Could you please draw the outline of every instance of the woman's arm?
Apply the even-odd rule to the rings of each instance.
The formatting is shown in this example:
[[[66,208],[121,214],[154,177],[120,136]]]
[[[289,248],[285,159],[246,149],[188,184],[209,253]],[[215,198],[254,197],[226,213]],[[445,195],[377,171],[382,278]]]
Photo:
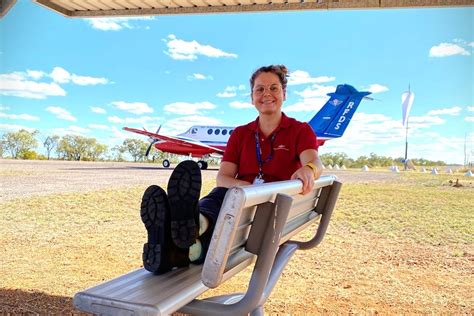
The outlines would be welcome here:
[[[235,178],[238,170],[238,166],[234,163],[226,161],[222,161],[216,178],[216,182],[218,187],[224,187],[228,188],[236,186],[245,185],[250,185],[251,183],[246,181],[240,180]]]
[[[318,179],[322,172],[322,164],[318,156],[317,150],[313,149],[306,149],[300,153],[299,157],[302,167],[295,171],[291,177],[291,179],[300,179],[303,183],[303,189],[301,193],[305,194],[309,192],[313,189],[314,184],[314,180]],[[314,170],[309,166],[306,165],[311,162],[316,168],[316,170]]]

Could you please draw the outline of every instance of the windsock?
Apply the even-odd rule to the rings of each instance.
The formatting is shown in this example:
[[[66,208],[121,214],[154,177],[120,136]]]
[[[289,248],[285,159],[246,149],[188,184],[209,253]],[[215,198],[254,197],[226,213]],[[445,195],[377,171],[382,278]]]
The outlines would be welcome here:
[[[403,126],[406,126],[408,118],[411,108],[413,104],[414,98],[414,93],[410,91],[407,91],[403,93],[401,98],[402,100],[402,104],[403,122]]]

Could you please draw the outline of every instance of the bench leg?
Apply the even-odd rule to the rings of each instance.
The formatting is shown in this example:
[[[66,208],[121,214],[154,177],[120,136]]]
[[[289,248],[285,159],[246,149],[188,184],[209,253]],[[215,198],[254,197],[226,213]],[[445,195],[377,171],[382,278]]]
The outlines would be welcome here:
[[[299,249],[305,250],[310,249],[318,245],[322,241],[325,234],[327,230],[339,193],[342,186],[342,182],[334,181],[333,185],[324,188],[320,199],[322,199],[324,203],[319,202],[317,206],[317,212],[323,215],[322,216],[315,235],[311,240],[305,242],[299,241],[295,241],[291,240],[287,242],[289,243],[296,244]]]
[[[250,313],[250,316],[264,316],[264,311],[263,306],[259,306]]]

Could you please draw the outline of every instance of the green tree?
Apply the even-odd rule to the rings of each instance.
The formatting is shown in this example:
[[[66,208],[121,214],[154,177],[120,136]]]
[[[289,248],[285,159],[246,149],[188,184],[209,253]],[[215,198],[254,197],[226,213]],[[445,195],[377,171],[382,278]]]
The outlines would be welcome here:
[[[38,131],[29,132],[25,129],[21,129],[16,132],[11,132],[7,133],[2,136],[3,150],[10,152],[12,158],[19,159],[17,158],[23,159],[26,154],[31,151],[39,145],[35,137],[38,133]]]
[[[146,142],[138,139],[136,139],[129,138],[124,140],[123,145],[123,147],[127,149],[126,150],[131,156],[134,160],[135,162],[143,159],[147,149],[149,145],[150,144]]]
[[[0,140],[0,157],[3,157],[5,151],[4,147],[5,147],[3,138],[1,139]]]
[[[63,159],[80,161],[81,160],[90,160],[94,161],[100,159],[100,157],[107,152],[107,146],[99,143],[97,141],[95,138],[87,138],[82,136],[76,135],[66,135],[61,138],[57,147],[57,151],[60,157]]]
[[[47,159],[50,160],[50,157],[51,151],[57,147],[59,143],[59,136],[55,135],[51,136],[48,136],[43,143],[43,145],[45,148],[47,152]]]
[[[337,152],[335,153],[326,153],[321,155],[320,158],[323,164],[326,165],[336,165],[350,167],[354,162],[353,160],[348,157],[345,153],[341,152]]]
[[[106,154],[107,150],[108,149],[106,145],[98,143],[96,139],[94,138],[87,138],[86,142],[88,146],[86,153],[86,157],[88,160],[95,161],[100,160],[102,156]]]
[[[111,149],[113,160],[118,161],[124,161],[123,155],[127,150],[127,148],[125,146],[117,145]]]

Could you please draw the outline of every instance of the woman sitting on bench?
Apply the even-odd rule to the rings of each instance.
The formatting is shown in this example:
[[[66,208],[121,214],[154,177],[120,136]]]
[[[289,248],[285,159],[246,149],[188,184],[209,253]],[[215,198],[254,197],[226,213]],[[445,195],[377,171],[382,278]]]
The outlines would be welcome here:
[[[316,136],[309,125],[288,117],[281,111],[282,105],[286,98],[286,91],[288,71],[284,65],[272,65],[259,68],[250,77],[251,99],[259,114],[256,120],[236,128],[230,137],[216,178],[217,186],[205,197],[199,200],[201,187],[201,173],[196,163],[190,160],[181,162],[174,170],[169,180],[167,194],[161,187],[154,185],[148,187],[144,193],[141,204],[141,218],[147,230],[148,240],[143,249],[143,264],[145,269],[156,274],[166,273],[174,268],[187,266],[191,263],[200,264],[204,262],[214,228],[225,194],[230,187],[293,179],[300,179],[303,183],[302,195],[311,191],[315,180],[321,175],[322,166],[318,157]]]

